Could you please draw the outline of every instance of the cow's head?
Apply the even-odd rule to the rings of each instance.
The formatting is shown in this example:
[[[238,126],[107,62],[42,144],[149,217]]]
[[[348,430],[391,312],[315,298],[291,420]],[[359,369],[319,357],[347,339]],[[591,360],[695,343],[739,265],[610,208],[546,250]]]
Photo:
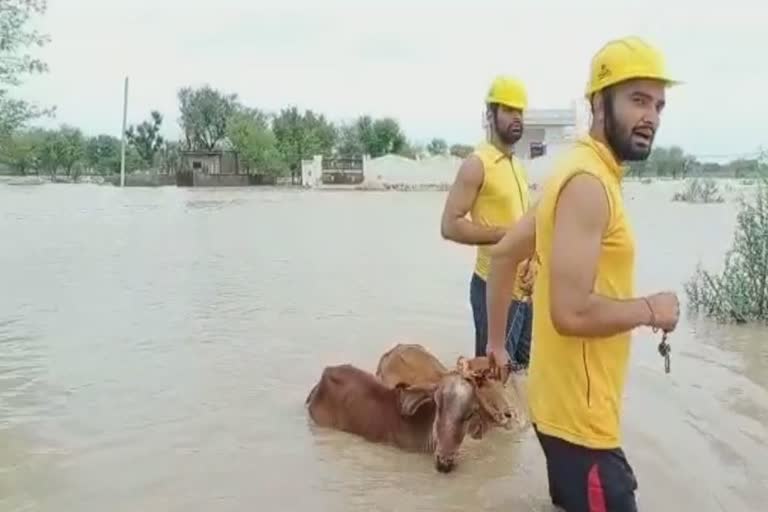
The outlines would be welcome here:
[[[459,357],[457,367],[465,369],[474,376],[475,390],[480,405],[479,412],[470,429],[473,438],[479,439],[489,427],[500,427],[509,430],[520,424],[521,420],[518,409],[510,401],[505,387],[510,375],[509,368],[501,368],[496,365],[492,356],[488,357],[483,356],[470,359]]]
[[[500,423],[499,417],[507,418],[504,411],[492,416],[492,420],[488,420],[489,410],[494,410],[495,402],[494,381],[489,371],[472,371],[466,358],[459,358],[456,369],[446,373],[435,383],[407,385],[399,384],[401,411],[403,415],[414,415],[422,406],[433,404],[435,413],[432,428],[436,469],[441,472],[450,472],[454,467],[457,454],[466,434],[478,439],[482,436],[488,422]],[[497,381],[498,386],[504,385]],[[498,393],[502,398],[504,393]]]

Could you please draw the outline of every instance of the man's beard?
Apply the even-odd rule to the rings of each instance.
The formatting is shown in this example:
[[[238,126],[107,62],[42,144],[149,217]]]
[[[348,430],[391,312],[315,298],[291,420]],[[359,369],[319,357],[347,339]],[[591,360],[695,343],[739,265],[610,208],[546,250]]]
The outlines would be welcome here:
[[[632,130],[624,127],[616,118],[613,107],[613,99],[606,96],[605,107],[604,131],[607,142],[619,161],[643,161],[647,159],[651,152],[653,141],[652,137],[647,148],[634,147],[632,143]]]
[[[507,127],[507,131],[502,131],[499,126],[498,120],[494,118],[494,125],[496,133],[500,141],[507,146],[511,146],[518,142],[522,136],[523,132],[523,126],[524,125],[520,124],[520,130],[516,132],[512,130],[512,126],[511,124]]]

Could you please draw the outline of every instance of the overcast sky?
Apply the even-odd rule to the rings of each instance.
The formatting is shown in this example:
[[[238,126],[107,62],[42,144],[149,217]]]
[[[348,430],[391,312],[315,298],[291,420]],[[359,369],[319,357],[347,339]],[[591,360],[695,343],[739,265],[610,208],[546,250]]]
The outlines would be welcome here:
[[[409,137],[422,142],[438,136],[453,142],[475,143],[482,135],[480,124],[483,94],[495,73],[513,73],[526,81],[532,108],[563,108],[581,99],[592,54],[609,38],[631,34],[645,37],[665,51],[670,70],[687,83],[668,92],[668,104],[657,140],[661,144],[677,143],[698,156],[754,153],[761,144],[768,150],[768,31],[760,2],[733,0],[708,8],[693,0],[598,1],[548,0],[513,1],[467,0],[218,0],[210,3],[187,0],[49,0],[49,8],[40,25],[53,39],[41,53],[51,68],[48,74],[27,81],[20,92],[25,98],[58,106],[57,118],[45,124],[67,123],[81,127],[86,133],[121,133],[123,76],[130,75],[129,123],[141,122],[153,108],[165,115],[165,135],[176,138],[179,132],[176,92],[181,86],[206,84],[237,94],[247,105],[273,111],[290,104],[319,111],[338,122],[364,113],[397,118]]]

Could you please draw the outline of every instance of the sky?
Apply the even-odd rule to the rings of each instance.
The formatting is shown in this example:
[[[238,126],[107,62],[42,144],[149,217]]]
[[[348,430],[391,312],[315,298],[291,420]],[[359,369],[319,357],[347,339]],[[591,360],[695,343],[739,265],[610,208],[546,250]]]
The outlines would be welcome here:
[[[451,143],[476,143],[483,135],[481,124],[484,94],[495,74],[515,74],[527,85],[530,108],[568,108],[575,102],[582,102],[591,57],[608,39],[634,34],[645,38],[664,52],[670,72],[686,83],[667,91],[667,104],[655,144],[676,144],[705,161],[753,155],[762,147],[768,151],[768,56],[768,8],[755,1],[712,2],[712,8],[700,1],[514,0],[218,0],[210,3],[187,0],[48,0],[48,10],[36,24],[52,41],[36,53],[51,67],[49,73],[27,79],[15,95],[57,108],[56,117],[37,124],[52,127],[65,123],[79,127],[88,135],[103,133],[119,136],[122,120],[124,77],[129,76],[128,124],[142,122],[154,108],[164,115],[163,135],[174,140],[180,136],[177,90],[182,87],[208,85],[239,96],[244,104],[273,112],[290,105],[319,111],[335,122],[349,121],[361,114],[395,117],[409,138],[423,144],[437,136]]]

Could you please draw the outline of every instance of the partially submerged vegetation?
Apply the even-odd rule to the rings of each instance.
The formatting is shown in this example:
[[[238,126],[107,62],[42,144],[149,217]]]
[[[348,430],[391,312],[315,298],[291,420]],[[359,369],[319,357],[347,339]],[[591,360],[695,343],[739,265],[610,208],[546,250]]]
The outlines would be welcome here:
[[[691,310],[723,322],[745,323],[768,320],[768,181],[764,177],[753,200],[741,199],[741,209],[737,218],[737,227],[731,249],[726,253],[724,269],[719,276],[702,269],[701,263],[697,266],[694,276],[684,285]]]
[[[690,180],[686,180],[686,185],[683,191],[675,193],[672,199],[673,201],[695,203],[721,203],[725,200],[720,193],[718,186],[714,179],[710,178],[697,178]]]

